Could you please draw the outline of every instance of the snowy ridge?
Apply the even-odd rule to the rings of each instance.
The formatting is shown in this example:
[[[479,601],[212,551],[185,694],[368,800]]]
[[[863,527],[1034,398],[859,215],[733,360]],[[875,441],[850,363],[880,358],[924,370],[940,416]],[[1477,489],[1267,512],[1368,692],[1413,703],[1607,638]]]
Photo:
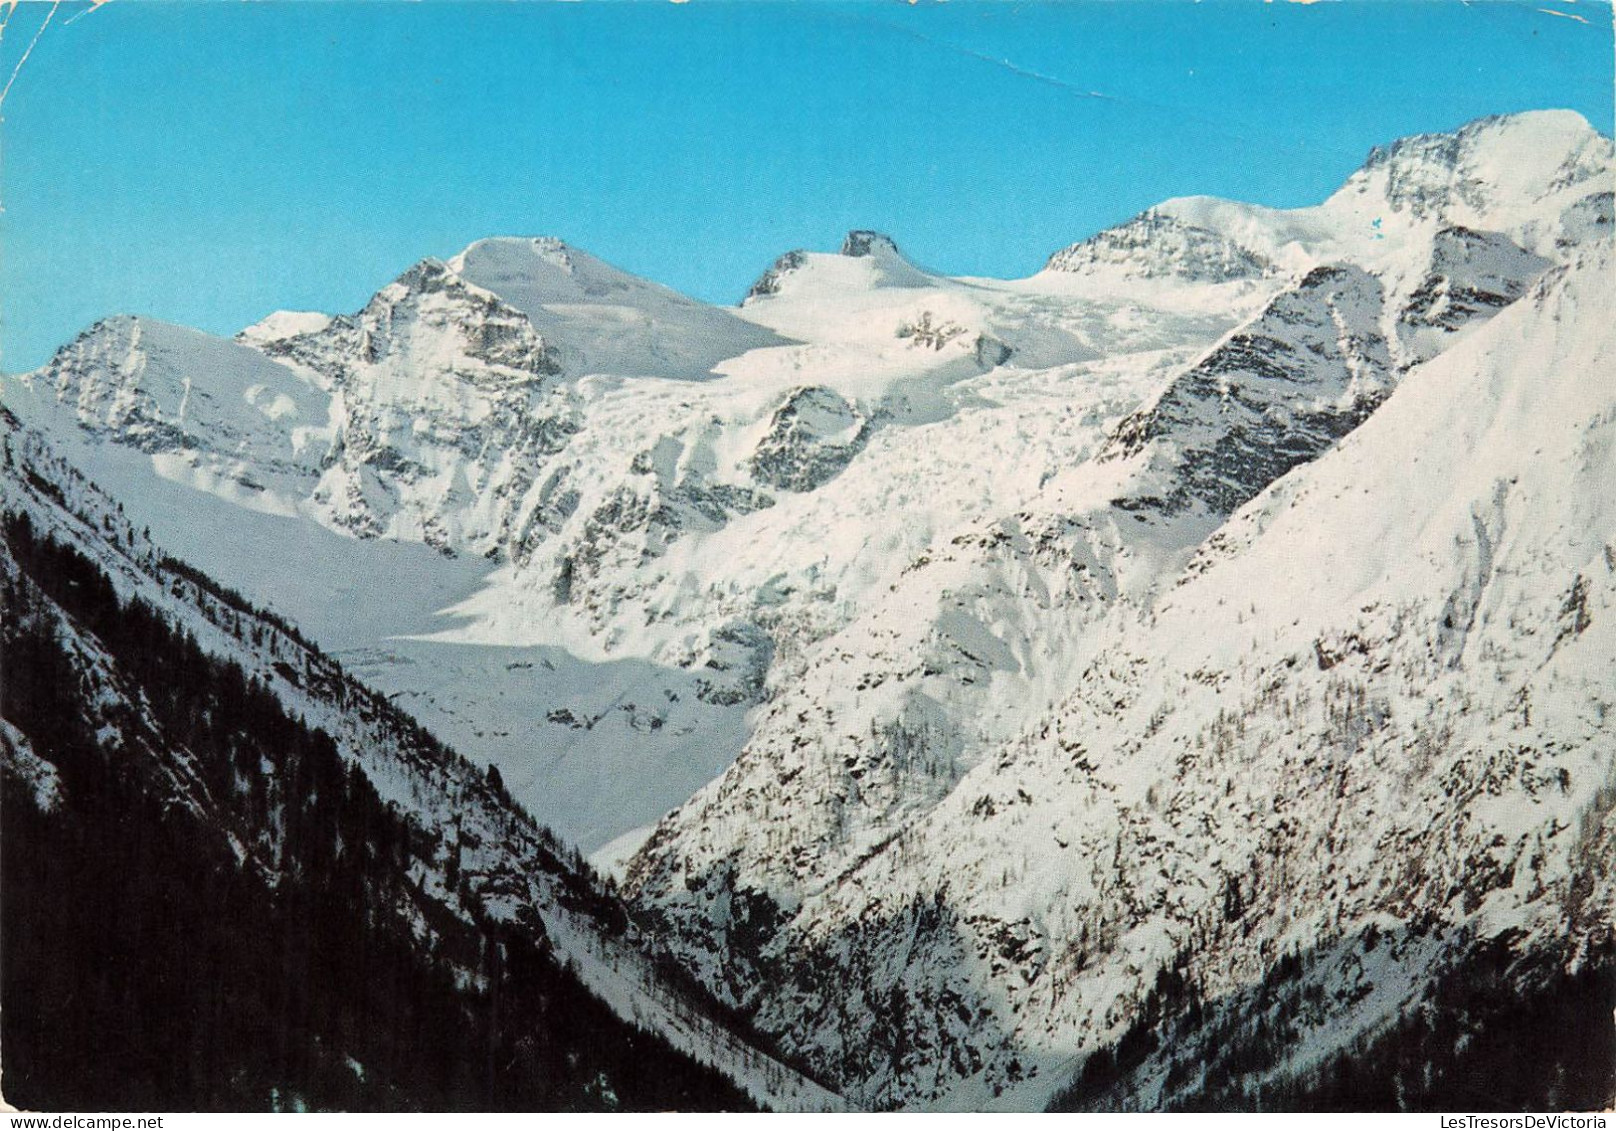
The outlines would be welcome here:
[[[1612,141],[1591,128],[1581,116],[1569,111],[1544,111],[1481,119],[1451,133],[1418,135],[1372,151],[1365,165],[1320,206],[1282,211],[1208,197],[1178,198],[1157,206],[1157,212],[1219,234],[1246,249],[1293,270],[1306,264],[1346,258],[1394,276],[1411,267],[1410,250],[1427,244],[1434,232],[1449,225],[1500,233],[1531,252],[1552,258],[1567,221],[1567,211],[1580,209],[1587,197],[1611,190]]]

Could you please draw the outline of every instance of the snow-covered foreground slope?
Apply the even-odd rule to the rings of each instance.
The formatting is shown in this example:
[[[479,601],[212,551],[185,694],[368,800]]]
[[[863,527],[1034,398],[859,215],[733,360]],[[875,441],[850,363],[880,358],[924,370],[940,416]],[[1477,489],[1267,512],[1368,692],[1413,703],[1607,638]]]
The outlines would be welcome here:
[[[738,1095],[704,1067],[713,1065],[755,1100],[780,1110],[839,1110],[839,1098],[730,1032],[691,993],[665,983],[615,895],[566,847],[511,800],[498,775],[480,770],[442,745],[305,640],[293,624],[254,609],[242,597],[166,553],[130,522],[120,507],[58,457],[39,435],[0,412],[6,541],[0,568],[14,604],[8,609],[6,664],[40,663],[43,637],[73,668],[63,684],[43,686],[39,669],[8,672],[7,722],[0,734],[8,789],[26,783],[37,809],[60,824],[93,819],[93,807],[132,783],[142,793],[121,817],[134,836],[143,807],[162,809],[166,844],[195,839],[193,867],[239,870],[243,887],[261,883],[286,901],[276,914],[296,922],[299,884],[348,880],[356,856],[374,871],[356,892],[344,943],[378,963],[361,971],[407,997],[391,1006],[401,1019],[428,1008],[420,977],[381,966],[385,933],[402,924],[423,965],[448,975],[498,1037],[501,994],[525,993],[534,975],[507,982],[492,954],[540,955],[568,1008],[612,1012],[626,1024],[579,1031],[565,1019],[554,1034],[546,1017],[517,1019],[513,1063],[547,1041],[579,1063],[611,1065],[596,1080],[512,1082],[503,1094],[602,1108],[733,1103]],[[302,1057],[348,1062],[358,1080],[348,1102],[364,1107],[445,1102],[429,1080],[422,1091],[390,1076],[366,1093],[367,1067],[353,1058],[361,1046],[376,1051],[371,1012],[361,1002],[343,1030],[321,1028],[319,1020],[339,1007],[323,1000],[313,1021],[282,1018],[280,1038],[336,1045],[277,1062],[262,1047],[242,1077],[277,1084],[289,1102],[312,1093],[331,1103],[329,1083],[305,1072]],[[226,690],[214,704],[188,704],[185,696],[240,680],[251,711],[268,727],[273,711],[291,721],[273,733],[289,750],[308,727],[315,753],[301,761],[283,749],[245,762],[235,741],[278,741],[265,734],[230,735],[241,706]],[[157,1000],[143,1014],[116,1013],[105,1022],[164,1042],[173,1036],[158,1020],[179,999],[142,979],[143,967],[118,974],[132,998]],[[307,827],[308,810],[337,791],[387,812],[361,827]],[[264,948],[290,972],[297,954],[274,957],[275,939],[255,939],[253,954],[231,952],[232,938],[213,939],[205,951],[225,968],[260,958]],[[224,984],[208,984],[210,1014],[232,1033],[254,1021]],[[45,1049],[27,1048],[31,1096],[62,1098]],[[144,686],[146,664],[190,663],[196,687]],[[95,736],[88,750],[67,725],[54,729],[37,702],[43,695],[73,702],[73,725]],[[219,1092],[154,1092],[158,1106],[220,1103]],[[470,1046],[447,1053],[473,1079],[483,1053]],[[59,920],[61,908],[22,903],[40,929]],[[45,864],[19,850],[7,865],[31,872]],[[329,735],[337,781],[316,756]],[[642,1082],[653,1066],[691,1079]],[[206,1068],[174,1086],[206,1090]],[[67,870],[114,866],[90,856]],[[189,711],[208,721],[183,730],[178,722]],[[239,1102],[264,1102],[250,1090],[226,1094]],[[198,647],[216,670],[182,654]],[[332,859],[310,848],[331,839]],[[139,878],[160,889],[176,877]]]
[[[1540,280],[1523,299],[1437,359],[1414,369],[1383,406],[1334,450],[1260,494],[1214,536],[1147,613],[1111,618],[1080,655],[1068,696],[976,766],[918,819],[888,825],[888,836],[819,887],[780,902],[743,856],[703,857],[700,839],[671,822],[636,866],[638,888],[692,964],[868,1103],[980,1103],[1000,1091],[1023,1104],[1068,1083],[1059,1073],[1139,1022],[1162,1017],[1161,971],[1187,996],[1214,1003],[1261,981],[1281,957],[1304,955],[1312,1005],[1292,1020],[1294,1044],[1240,1081],[1247,1087],[1297,1074],[1414,1009],[1438,969],[1502,934],[1506,952],[1572,968],[1600,957],[1612,931],[1611,808],[1616,782],[1611,720],[1616,624],[1616,389],[1611,247],[1601,240]],[[1190,1097],[1207,1081],[1165,1052],[1122,1099],[1145,1106]],[[647,865],[670,860],[690,895],[668,891]],[[711,810],[694,809],[705,835],[724,841]],[[1365,932],[1395,940],[1370,959]]]

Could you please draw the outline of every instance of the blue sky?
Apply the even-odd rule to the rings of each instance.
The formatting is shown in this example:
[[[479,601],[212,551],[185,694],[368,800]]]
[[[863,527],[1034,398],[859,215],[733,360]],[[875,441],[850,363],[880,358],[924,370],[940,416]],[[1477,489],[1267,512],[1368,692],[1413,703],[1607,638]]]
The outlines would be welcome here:
[[[1402,0],[1299,4],[1214,0],[1198,3],[741,3],[245,3],[114,0],[94,10],[62,3],[4,101],[0,146],[0,368],[28,369],[94,319],[124,310],[228,333],[279,307],[350,311],[420,256],[447,256],[484,234],[555,234],[618,265],[704,298],[732,303],[779,252],[796,247],[833,249],[849,227],[879,227],[923,265],[957,274],[1028,275],[1054,250],[1169,196],[1203,192],[1289,207],[1319,201],[1359,164],[1371,145],[1495,112],[1570,106],[1610,133],[1613,89],[1611,11],[1606,2]],[[14,12],[0,40],[0,72],[7,76],[51,6],[28,2]]]

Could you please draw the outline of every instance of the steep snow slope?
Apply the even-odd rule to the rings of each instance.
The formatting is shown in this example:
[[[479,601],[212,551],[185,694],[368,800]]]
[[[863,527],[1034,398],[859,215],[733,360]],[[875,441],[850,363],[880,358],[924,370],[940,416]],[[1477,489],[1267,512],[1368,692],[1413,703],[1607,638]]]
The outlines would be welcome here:
[[[1606,486],[1616,474],[1616,401],[1605,375],[1616,365],[1609,245],[1598,241],[1404,382],[1337,450],[1277,481],[1213,537],[1147,615],[1114,615],[1076,656],[1073,687],[1057,707],[993,751],[918,819],[887,824],[887,838],[797,901],[738,857],[710,851],[680,820],[663,827],[631,876],[683,958],[867,1103],[1028,1103],[1067,1083],[1066,1070],[1137,1023],[1144,1032],[1191,999],[1209,1015],[1287,960],[1298,963],[1283,1049],[1236,1071],[1250,1087],[1296,1075],[1415,1008],[1434,974],[1493,939],[1504,952],[1575,970],[1611,932],[1610,815],[1616,785],[1609,724],[1616,601],[1616,518]],[[1193,1062],[1197,1043],[1147,1061],[1123,1099],[1149,1107],[1211,1087]],[[818,854],[814,837],[764,833],[778,862]],[[1250,1000],[1222,1035],[1254,1042]],[[716,818],[696,807],[703,834],[725,842]],[[693,896],[661,887],[665,867]]]

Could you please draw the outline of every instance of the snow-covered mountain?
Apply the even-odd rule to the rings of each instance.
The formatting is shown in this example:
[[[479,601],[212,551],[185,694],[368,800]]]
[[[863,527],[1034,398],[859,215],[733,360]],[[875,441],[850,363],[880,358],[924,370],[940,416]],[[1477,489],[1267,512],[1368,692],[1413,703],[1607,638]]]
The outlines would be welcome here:
[[[1149,607],[1109,618],[1075,654],[1067,695],[957,779],[909,791],[910,812],[888,806],[879,834],[843,852],[820,813],[829,808],[841,819],[910,763],[935,757],[939,736],[923,731],[882,759],[845,734],[846,774],[814,761],[815,729],[793,763],[758,769],[768,749],[755,741],[734,769],[660,830],[632,872],[636,888],[707,977],[871,1102],[977,1102],[1038,1066],[1045,1088],[1052,1070],[1115,1039],[1142,1016],[1159,970],[1176,971],[1208,1002],[1255,984],[1282,955],[1308,951],[1308,982],[1325,996],[1297,1027],[1306,1050],[1247,1074],[1243,1086],[1304,1071],[1412,1009],[1431,969],[1468,958],[1465,947],[1508,931],[1512,959],[1610,963],[1610,802],[1616,766],[1608,718],[1612,638],[1593,627],[1616,598],[1616,517],[1607,512],[1616,403],[1608,380],[1613,358],[1609,249],[1596,248],[1451,353],[1419,368],[1347,442],[1258,496],[1213,538]],[[1354,948],[1361,933],[1401,929],[1418,920],[1439,933],[1367,959]],[[1204,1079],[1193,1069],[1169,1088],[1146,1072],[1132,1102],[1184,1101]],[[787,809],[813,852],[769,851]],[[819,708],[842,722],[862,705],[854,693]],[[796,780],[832,793],[818,811]]]
[[[1109,824],[1068,786],[1112,758],[1129,775],[1146,740],[1188,742],[1239,727],[1270,682],[1309,657],[1262,638],[1218,664],[1196,660],[1178,678],[1242,691],[1187,711],[1171,682],[1118,726],[1110,717],[1141,700],[1133,682],[1156,676],[1174,640],[1225,639],[1218,618],[1153,631],[1178,584],[1206,572],[1205,543],[1225,545],[1230,514],[1297,478],[1355,428],[1398,404],[1397,383],[1447,367],[1456,405],[1420,409],[1439,435],[1484,363],[1527,386],[1547,381],[1539,355],[1571,321],[1584,337],[1556,352],[1552,377],[1609,397],[1595,375],[1609,370],[1609,223],[1568,224],[1609,206],[1610,142],[1553,115],[1481,123],[1440,144],[1426,138],[1378,156],[1326,206],[1297,215],[1193,201],[1204,227],[1304,274],[1261,312],[1168,382],[1113,429],[1092,461],[1057,477],[1012,515],[962,529],[814,653],[803,676],[777,688],[734,767],[661,825],[632,866],[629,883],[685,963],[870,1103],[944,1102],[1017,1083],[1022,1073],[1058,1065],[1137,1021],[1155,971],[1196,937],[1190,919],[1130,905],[1082,915],[1138,868],[1129,847],[1166,867],[1152,899],[1185,900],[1172,859],[1127,837],[1138,812]],[[1307,601],[1329,591],[1310,555],[1372,561],[1394,584],[1406,568],[1380,556],[1403,541],[1348,524],[1329,525],[1302,507],[1296,537],[1249,575],[1247,605],[1274,587],[1261,570],[1298,582],[1303,603],[1271,627],[1305,625],[1322,642],[1353,634]],[[1455,556],[1452,575],[1409,601],[1426,612],[1399,641],[1419,655],[1434,647],[1427,627],[1472,614],[1476,568]],[[1398,481],[1422,455],[1418,445],[1373,452],[1380,479],[1351,493],[1422,530],[1430,520]],[[1193,819],[1234,790],[1309,779],[1283,760],[1266,765],[1246,746],[1229,778],[1184,785],[1181,806],[1205,791]],[[1104,927],[1110,952],[1119,919],[1165,950],[1118,957],[1142,982],[1080,977],[1095,948],[1072,940]],[[1540,129],[1551,135],[1540,174],[1506,176],[1495,199],[1476,170]],[[1479,657],[1454,701],[1517,690]],[[1053,741],[1060,782],[1034,781],[1019,751]],[[1567,803],[1583,813],[1605,780],[1610,752],[1594,730],[1590,790]],[[1601,417],[1592,404],[1581,415],[1520,418],[1569,438]],[[1134,267],[1134,276],[1182,275],[1186,242],[1174,227],[1162,271]],[[1361,1037],[1397,1014],[1391,1003],[1359,1028],[1326,1018],[1342,1041]],[[1603,660],[1583,652],[1580,697],[1590,711]],[[1573,570],[1540,597],[1552,620],[1575,585]],[[1552,498],[1597,494],[1595,477],[1542,488]],[[1023,846],[1020,827],[1035,818],[1053,828],[1051,844]],[[1064,947],[1072,964],[1066,978],[1040,982],[1045,962]],[[1342,693],[1323,676],[1302,696],[1317,709]],[[1265,944],[1276,955],[1295,912],[1285,903]],[[1433,856],[1461,869],[1471,850],[1443,842]],[[1297,732],[1287,719],[1266,741],[1287,754]],[[1350,230],[1378,193],[1387,219]],[[1169,758],[1150,804],[1179,787]],[[1169,715],[1195,721],[1175,739],[1159,739]],[[1195,975],[1230,990],[1254,973]],[[1509,304],[1539,278],[1532,314]],[[1308,829],[1350,819],[1332,802]],[[1505,462],[1536,462],[1542,452],[1504,447]],[[1336,850],[1312,840],[1294,868]],[[1183,848],[1184,864],[1208,858],[1202,841]],[[1447,182],[1431,167],[1433,150],[1452,163]],[[1316,750],[1343,741],[1320,722]],[[1088,1008],[1066,998],[1084,986],[1097,995]],[[1451,220],[1504,225],[1487,236]],[[1386,736],[1385,758],[1413,741]],[[1522,947],[1559,945],[1539,930]],[[1049,739],[1067,729],[1088,732],[1071,742]],[[1253,850],[1238,867],[1268,867]],[[1308,267],[1321,249],[1341,258]],[[1033,1013],[1024,994],[1050,997]],[[1475,930],[1468,909],[1450,915]]]
[[[38,372],[7,380],[7,405],[47,432],[181,554],[278,607],[473,756],[498,763],[512,789],[544,819],[591,849],[651,823],[714,777],[738,752],[769,677],[844,622],[942,532],[1032,495],[1051,470],[1081,460],[1151,386],[1265,299],[1265,290],[1242,283],[1143,291],[1135,300],[1076,277],[1013,284],[941,279],[911,267],[887,238],[854,232],[844,255],[804,255],[776,294],[733,311],[700,307],[553,241],[482,241],[448,263],[423,260],[354,315],[275,314],[228,342],[134,318],[100,323]],[[635,303],[657,328],[682,317],[692,336],[734,354],[703,381],[649,349],[612,376],[577,362],[598,335],[612,339]],[[976,469],[988,455],[1017,471],[989,482]],[[408,577],[407,586],[367,586],[367,576]]]
[[[1557,970],[1601,969],[1609,883],[1597,869],[1609,792],[1597,547],[1616,539],[1596,486],[1608,467],[1613,146],[1575,114],[1542,111],[1386,145],[1320,206],[1284,211],[1202,197],[1173,200],[1059,252],[1027,280],[949,278],[917,266],[883,233],[851,231],[837,254],[788,251],[732,310],[699,304],[551,239],[496,239],[414,266],[354,315],[279,312],[228,341],[135,318],[98,323],[38,372],[4,379],[4,400],[174,551],[301,624],[358,675],[471,757],[496,766],[516,799],[620,874],[672,961],[859,1104],[1042,1104],[1089,1063],[1070,1103],[1164,1104],[1313,1087],[1334,1051],[1402,1026],[1439,969],[1462,970],[1508,928],[1504,982],[1543,987]],[[1194,1010],[1237,1050],[1253,997],[1308,993],[1299,1052],[1201,1075],[1143,1046]],[[1572,942],[1544,925],[1575,902]],[[1365,932],[1398,939],[1365,959]]]

